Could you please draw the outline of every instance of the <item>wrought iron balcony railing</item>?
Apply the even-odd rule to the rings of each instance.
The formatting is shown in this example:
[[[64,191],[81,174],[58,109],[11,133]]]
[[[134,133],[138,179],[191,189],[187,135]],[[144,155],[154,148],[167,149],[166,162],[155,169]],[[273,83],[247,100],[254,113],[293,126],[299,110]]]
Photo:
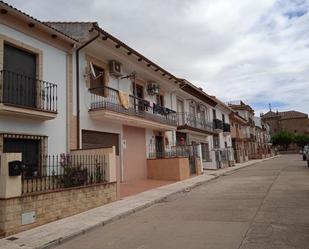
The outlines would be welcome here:
[[[166,108],[156,104],[152,104],[146,100],[132,95],[128,95],[128,100],[121,100],[119,91],[110,87],[102,86],[102,87],[89,88],[91,102],[90,106],[90,110],[94,110],[103,109],[109,110],[120,113],[141,117],[150,120],[166,124],[173,125],[177,126],[177,117],[176,112],[168,108]]]
[[[178,119],[178,126],[181,126],[186,125],[190,127],[206,130],[212,132],[213,130],[213,123],[211,122],[206,122],[208,121],[200,117],[197,117],[197,116],[190,113],[184,112],[186,113],[177,113]]]
[[[231,132],[230,124],[226,123],[223,123],[223,132]]]
[[[223,130],[223,124],[222,120],[216,119],[213,120],[213,125],[214,129],[219,130]]]
[[[56,84],[40,80],[23,75],[12,71],[2,70],[0,73],[0,102],[6,105],[10,105],[18,107],[35,109],[42,111],[57,113],[57,86]]]

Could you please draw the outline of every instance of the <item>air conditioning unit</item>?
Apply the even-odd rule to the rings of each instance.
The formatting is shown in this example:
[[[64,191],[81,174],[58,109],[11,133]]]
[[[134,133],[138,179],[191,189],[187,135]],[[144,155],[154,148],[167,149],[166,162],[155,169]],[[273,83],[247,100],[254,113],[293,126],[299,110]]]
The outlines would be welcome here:
[[[114,75],[114,76],[118,77],[122,75],[122,66],[120,62],[113,60],[109,62],[109,70],[110,74]]]
[[[147,93],[151,96],[159,94],[159,89],[160,91],[159,85],[158,83],[150,81],[149,83],[148,81],[147,88]]]

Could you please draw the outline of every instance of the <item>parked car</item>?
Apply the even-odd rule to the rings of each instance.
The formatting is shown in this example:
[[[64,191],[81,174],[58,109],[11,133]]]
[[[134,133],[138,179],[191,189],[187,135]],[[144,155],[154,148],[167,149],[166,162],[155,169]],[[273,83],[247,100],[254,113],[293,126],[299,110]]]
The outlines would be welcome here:
[[[308,158],[308,153],[307,153],[309,150],[309,146],[307,145],[305,146],[304,147],[302,153],[303,160],[306,161]]]
[[[309,167],[309,150],[307,150],[306,154],[306,158],[308,167]]]

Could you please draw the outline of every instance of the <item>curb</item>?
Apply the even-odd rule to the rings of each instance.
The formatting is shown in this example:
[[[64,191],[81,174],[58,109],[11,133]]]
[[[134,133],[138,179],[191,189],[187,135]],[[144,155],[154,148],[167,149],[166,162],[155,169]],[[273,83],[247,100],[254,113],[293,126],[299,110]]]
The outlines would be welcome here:
[[[78,236],[82,235],[94,229],[111,223],[115,221],[126,217],[132,214],[152,206],[157,203],[162,201],[173,195],[189,191],[199,186],[216,179],[222,176],[226,176],[235,173],[240,170],[247,167],[255,165],[261,162],[267,161],[279,157],[277,156],[267,158],[261,160],[249,163],[247,165],[243,165],[225,168],[220,172],[215,172],[212,174],[204,174],[200,176],[196,176],[202,178],[195,182],[189,183],[195,178],[186,179],[186,180],[174,183],[174,184],[181,183],[187,184],[187,186],[180,186],[179,189],[172,190],[167,193],[163,193],[162,196],[156,197],[149,200],[145,200],[146,203],[140,205],[133,208],[114,215],[113,217],[108,217],[104,220],[99,221],[97,224],[93,224],[79,231],[73,232],[72,233],[48,242],[42,245],[36,246],[32,248],[41,249],[50,249],[60,245],[68,241],[73,239]],[[18,244],[13,242],[12,241],[12,245],[16,246],[16,248],[31,248],[25,244]],[[163,186],[156,189],[168,189],[171,184]],[[10,246],[6,248],[11,248]]]

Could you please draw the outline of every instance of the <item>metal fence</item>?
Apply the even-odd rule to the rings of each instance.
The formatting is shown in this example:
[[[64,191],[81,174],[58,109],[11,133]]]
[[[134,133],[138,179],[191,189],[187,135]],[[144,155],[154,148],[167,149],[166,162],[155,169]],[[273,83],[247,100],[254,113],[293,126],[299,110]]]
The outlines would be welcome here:
[[[107,159],[105,155],[69,155],[61,154],[63,155],[50,156],[52,155],[43,156],[37,168],[38,170],[29,175],[27,171],[27,164],[23,166],[22,181],[22,194],[38,192],[51,191],[59,189],[68,188],[91,185],[106,182],[105,177],[105,169],[107,165]]]
[[[148,159],[170,158],[177,157],[187,157],[192,156],[199,157],[198,151],[197,149],[197,145],[188,145],[170,146],[166,146],[162,149],[158,149],[154,144],[152,144],[147,146],[147,155]]]
[[[170,109],[156,104],[152,104],[146,100],[132,95],[128,95],[127,104],[122,103],[119,94],[120,94],[118,90],[109,87],[103,86],[105,87],[97,87],[89,89],[90,95],[90,110],[101,109],[106,109],[118,112],[141,117],[152,120],[172,125],[177,125],[177,117],[176,112]]]
[[[5,70],[1,70],[0,73],[0,85],[2,90],[2,94],[0,94],[0,103],[2,103],[16,106],[32,108],[44,111],[53,112],[57,112],[57,86],[56,84],[40,80],[17,73]]]

